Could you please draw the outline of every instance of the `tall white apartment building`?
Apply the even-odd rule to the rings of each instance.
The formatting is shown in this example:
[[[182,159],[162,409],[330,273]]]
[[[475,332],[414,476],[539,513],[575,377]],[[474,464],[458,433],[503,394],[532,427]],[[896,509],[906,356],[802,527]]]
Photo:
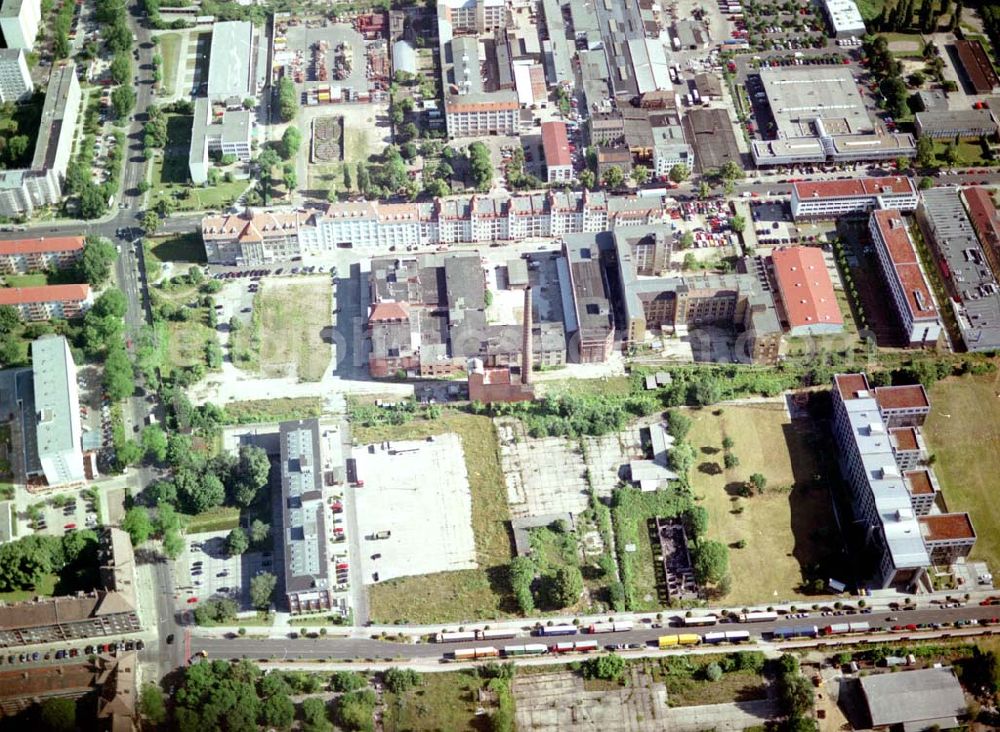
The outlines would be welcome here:
[[[0,26],[8,48],[21,49],[31,51],[38,33],[41,17],[41,0],[4,0],[0,6]]]
[[[0,50],[0,103],[24,101],[33,93],[34,86],[26,60],[26,53],[24,49],[4,48]]]
[[[76,369],[67,340],[63,336],[47,335],[33,341],[31,352],[34,387],[34,402],[36,422],[36,442],[39,461],[47,483],[52,486],[85,481],[85,475],[81,442],[82,432]]]

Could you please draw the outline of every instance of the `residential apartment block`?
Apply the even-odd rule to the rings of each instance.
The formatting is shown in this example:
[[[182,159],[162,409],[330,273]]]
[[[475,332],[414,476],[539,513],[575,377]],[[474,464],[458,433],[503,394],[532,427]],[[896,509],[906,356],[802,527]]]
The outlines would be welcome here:
[[[206,217],[202,221],[202,234],[209,263],[255,265],[347,248],[363,251],[405,250],[409,246],[429,247],[447,244],[485,244],[522,241],[527,238],[553,238],[572,233],[595,232],[664,223],[670,219],[665,203],[658,197],[610,196],[602,192],[547,192],[505,197],[470,196],[415,203],[350,202],[330,204],[324,212],[306,213],[301,211],[263,212],[250,210],[231,215]]]
[[[33,341],[31,349],[34,393],[36,448],[41,470],[49,487],[83,482],[86,478],[82,448],[82,431],[76,367],[66,337],[47,335]]]
[[[323,495],[323,458],[321,454],[320,426],[317,419],[280,423],[279,430],[281,482],[280,520],[285,560],[285,592],[289,611],[293,614],[331,610],[334,606],[333,592],[335,587],[331,565],[332,524]]]
[[[0,274],[21,274],[46,270],[55,270],[64,269],[73,265],[82,257],[85,239],[81,236],[59,236],[31,239],[14,239],[0,241]]]
[[[102,530],[98,558],[101,589],[72,596],[60,596],[24,602],[0,605],[0,646],[5,648],[38,643],[69,642],[99,637],[116,636],[141,631],[136,593],[135,560],[129,535],[120,529],[108,527]]]
[[[44,101],[37,140],[31,164],[28,168],[0,171],[0,216],[15,217],[22,215],[30,216],[36,208],[57,203],[62,199],[62,187],[72,152],[74,136],[81,104],[81,92],[74,64],[64,63],[52,69]]]
[[[925,580],[927,570],[932,564],[950,562],[969,553],[976,540],[968,514],[934,514],[934,499],[938,492],[937,483],[929,466],[905,471],[896,459],[896,450],[907,437],[896,429],[901,425],[915,427],[921,425],[929,410],[926,393],[920,386],[870,388],[865,374],[837,374],[833,379],[834,433],[838,446],[841,471],[848,484],[856,526],[863,531],[867,546],[876,559],[877,565],[871,582],[874,587],[913,589]]]
[[[0,305],[9,305],[16,308],[22,320],[29,321],[49,320],[53,318],[69,319],[80,316],[89,308],[93,301],[92,292],[87,284],[74,284],[72,285],[54,285],[18,288],[0,288]]]
[[[24,101],[29,98],[34,90],[34,86],[27,63],[25,49],[0,48],[0,103]]]
[[[572,180],[574,172],[570,151],[566,123],[557,121],[549,121],[542,124],[541,131],[543,150],[546,169],[546,180],[550,183]]]
[[[930,287],[919,261],[904,218],[900,211],[893,209],[880,209],[872,212],[869,222],[869,229],[882,273],[888,285],[892,303],[909,345],[934,345],[941,334],[942,324]]]
[[[41,0],[4,0],[0,6],[0,26],[7,48],[20,49],[31,52],[38,34],[41,19]]]
[[[844,180],[812,181],[793,183],[791,202],[791,212],[796,221],[804,219],[831,219],[845,215],[864,213],[879,208],[887,208],[907,212],[917,208],[919,196],[912,178],[896,176],[891,177]]]

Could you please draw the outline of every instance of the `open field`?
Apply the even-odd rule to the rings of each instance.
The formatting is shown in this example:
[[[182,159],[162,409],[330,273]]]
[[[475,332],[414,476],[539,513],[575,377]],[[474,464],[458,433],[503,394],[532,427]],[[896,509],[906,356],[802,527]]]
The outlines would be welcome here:
[[[978,538],[970,558],[987,561],[994,572],[1000,572],[1000,504],[995,499],[997,479],[994,467],[1000,447],[1000,374],[982,376],[953,377],[937,383],[929,390],[932,409],[924,430],[928,448],[937,459],[934,465],[948,509],[952,511],[968,511],[971,515]]]
[[[423,673],[419,685],[399,695],[385,692],[385,712],[382,722],[383,732],[435,732],[439,729],[458,732],[467,731],[472,732],[483,729],[482,720],[475,715],[479,705],[475,695],[483,683],[470,672]]]
[[[782,404],[773,403],[748,406],[728,406],[723,409],[689,410],[693,424],[687,440],[697,452],[690,479],[692,491],[709,512],[708,538],[730,544],[732,589],[725,600],[736,604],[789,599],[803,596],[797,589],[805,578],[803,569],[820,561],[836,546],[839,537],[827,528],[834,525],[829,493],[823,482],[813,482],[819,470],[816,458],[817,445],[807,423],[790,423]],[[761,472],[767,479],[766,493],[742,499],[736,495],[750,475]],[[740,459],[738,467],[724,469],[722,443],[725,436],[734,440],[733,454]],[[732,548],[733,543],[743,540],[746,548]]]
[[[181,39],[180,33],[167,33],[159,36],[159,52],[163,60],[163,86],[166,94],[171,95],[176,91],[176,76]]]
[[[189,319],[183,321],[170,319],[165,321],[168,334],[167,360],[169,365],[179,369],[197,365],[205,366],[206,360],[206,349],[209,343],[216,343],[215,331],[209,324],[209,308],[198,304],[200,296],[197,285],[171,285],[164,288],[157,287],[153,292],[154,303],[169,303],[175,307],[189,312]]]
[[[302,419],[320,416],[323,410],[323,401],[321,397],[287,397],[283,398],[256,400],[248,400],[228,403],[224,407],[225,419],[228,424],[244,424]]]
[[[724,656],[702,656],[695,659],[680,657],[647,661],[641,664],[649,668],[654,679],[665,684],[669,706],[674,707],[730,703],[734,701],[746,701],[765,698],[767,691],[764,679],[754,670],[728,670],[718,681],[709,681],[701,671],[711,663],[723,664]]]
[[[261,332],[260,369],[268,376],[284,376],[292,369],[301,381],[319,381],[330,362],[332,351],[322,336],[323,329],[331,325],[332,289],[326,278],[317,278],[312,281],[299,281],[291,283],[269,281],[262,285],[259,298],[255,298],[254,307],[260,307]]]
[[[544,395],[556,395],[571,393],[575,395],[616,396],[625,396],[631,393],[633,389],[632,377],[624,376],[614,376],[597,379],[579,379],[538,382],[536,387]]]
[[[441,417],[432,421],[418,419],[401,426],[367,428],[354,427],[354,437],[357,443],[366,444],[387,440],[418,439],[431,435],[453,432],[461,437],[472,498],[472,521],[476,542],[476,554],[479,568],[397,579],[370,587],[371,616],[375,622],[391,622],[400,618],[415,623],[452,622],[466,619],[499,617],[510,611],[506,573],[511,556],[511,544],[507,526],[510,516],[498,457],[496,435],[492,421],[486,417],[446,411]]]

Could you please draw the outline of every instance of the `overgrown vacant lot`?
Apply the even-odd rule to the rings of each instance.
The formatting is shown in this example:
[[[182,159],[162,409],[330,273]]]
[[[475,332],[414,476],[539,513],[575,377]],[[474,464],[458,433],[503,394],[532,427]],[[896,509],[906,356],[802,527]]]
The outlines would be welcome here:
[[[475,534],[478,569],[464,570],[401,578],[378,584],[370,587],[370,608],[373,621],[382,623],[403,620],[416,623],[450,622],[503,616],[511,610],[506,568],[511,558],[511,544],[507,527],[510,518],[505,486],[500,469],[495,428],[488,417],[447,411],[434,421],[420,418],[402,425],[377,427],[354,427],[353,435],[357,443],[365,444],[387,440],[409,440],[445,433],[456,433],[461,438],[472,497],[472,523]]]
[[[929,391],[932,409],[924,430],[929,449],[936,457],[935,468],[948,509],[952,511],[969,511],[977,533],[977,542],[970,558],[988,561],[993,572],[1000,570],[1000,504],[995,500],[999,482],[995,466],[1000,447],[1000,374],[945,379],[937,384]]]
[[[261,294],[255,304],[259,301],[261,326],[261,341],[260,364],[262,372],[270,377],[288,375],[290,366],[301,381],[320,381],[332,355],[330,347],[323,339],[323,330],[331,326],[332,289],[327,278],[316,278],[310,281],[267,280],[261,288]]]
[[[803,596],[797,589],[803,578],[803,569],[821,561],[839,546],[826,482],[813,480],[818,471],[817,450],[819,446],[808,422],[791,423],[782,405],[778,403],[689,410],[693,425],[687,439],[697,454],[691,474],[692,491],[710,513],[708,537],[730,544],[732,589],[726,600],[733,603],[766,602]],[[768,486],[762,496],[738,497],[743,485],[754,472],[766,477]],[[724,468],[723,439],[728,437],[733,441],[732,453],[739,459],[739,466]],[[744,549],[734,546],[741,540],[746,542]]]

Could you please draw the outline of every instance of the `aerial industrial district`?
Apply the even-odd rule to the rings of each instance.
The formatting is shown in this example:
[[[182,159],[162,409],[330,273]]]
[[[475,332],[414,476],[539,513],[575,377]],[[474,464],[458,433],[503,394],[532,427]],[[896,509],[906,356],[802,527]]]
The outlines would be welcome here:
[[[1000,568],[1000,371],[1000,76],[1000,6],[959,0],[408,0],[307,1],[0,0],[0,730],[498,730],[998,730],[1000,595],[992,573]]]

